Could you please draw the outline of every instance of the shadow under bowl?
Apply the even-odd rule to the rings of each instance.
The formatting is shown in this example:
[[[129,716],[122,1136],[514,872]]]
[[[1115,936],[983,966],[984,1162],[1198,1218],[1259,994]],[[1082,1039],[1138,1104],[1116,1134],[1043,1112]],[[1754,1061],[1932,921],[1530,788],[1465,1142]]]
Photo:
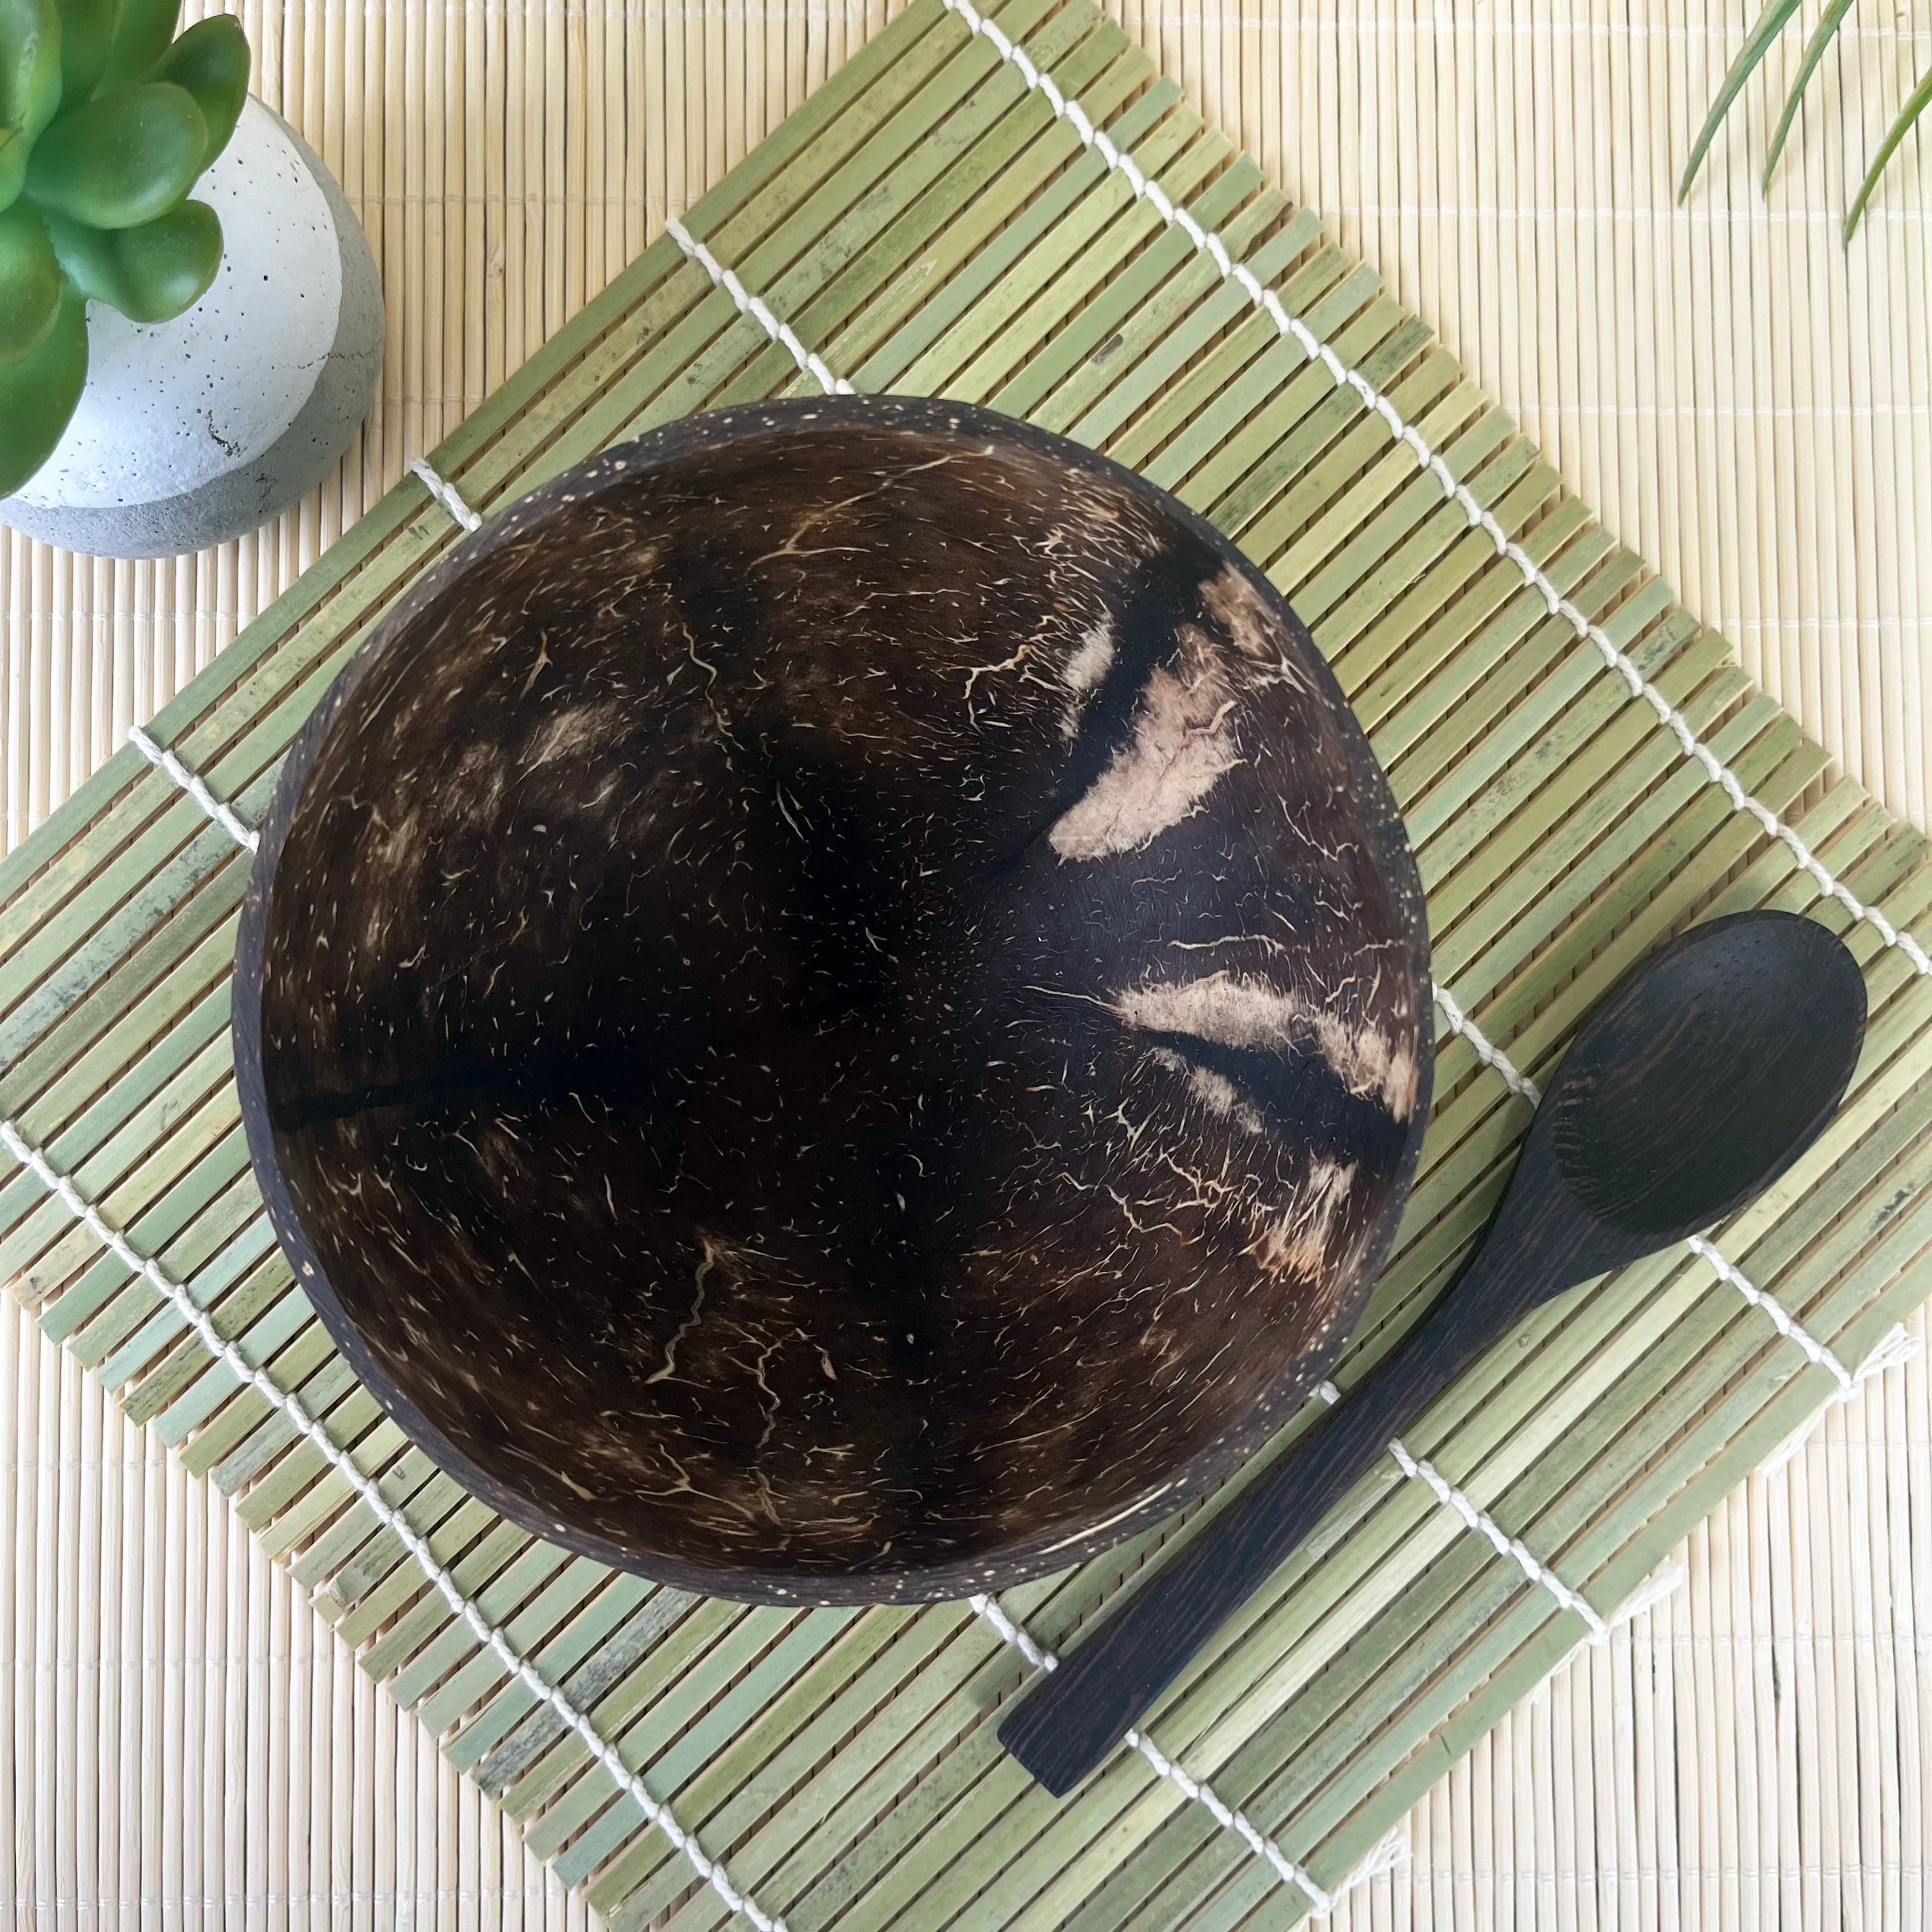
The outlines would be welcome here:
[[[1228,1473],[1295,1410],[1359,1318],[1414,1171],[1432,1070],[1426,930],[1418,876],[1386,784],[1328,669],[1286,604],[1224,539],[1156,488],[1073,444],[948,402],[856,398],[734,408],[680,422],[568,471],[456,548],[360,648],[296,740],[269,810],[242,920],[234,1031],[249,1145],[278,1236],[336,1342],[408,1433],[498,1510],[570,1548],[703,1592],[777,1602],[922,1600],[998,1588],[1090,1556],[1168,1514]]]

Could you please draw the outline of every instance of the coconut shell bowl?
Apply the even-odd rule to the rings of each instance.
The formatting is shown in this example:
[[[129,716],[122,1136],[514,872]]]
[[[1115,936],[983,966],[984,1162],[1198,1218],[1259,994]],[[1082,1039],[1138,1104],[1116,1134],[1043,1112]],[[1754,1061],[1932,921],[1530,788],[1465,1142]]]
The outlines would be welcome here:
[[[944,401],[854,397],[730,409],[678,422],[578,466],[508,509],[426,577],[356,652],[293,746],[268,816],[241,923],[234,1028],[248,1140],[278,1234],[332,1336],[368,1386],[426,1451],[504,1514],[572,1549],[705,1592],[788,1604],[954,1598],[1068,1566],[1159,1520],[1228,1474],[1298,1408],[1359,1318],[1412,1176],[1431,1081],[1426,927],[1417,873],[1384,776],[1309,634],[1262,577],[1208,526],[1154,487],[1081,448],[998,416]]]

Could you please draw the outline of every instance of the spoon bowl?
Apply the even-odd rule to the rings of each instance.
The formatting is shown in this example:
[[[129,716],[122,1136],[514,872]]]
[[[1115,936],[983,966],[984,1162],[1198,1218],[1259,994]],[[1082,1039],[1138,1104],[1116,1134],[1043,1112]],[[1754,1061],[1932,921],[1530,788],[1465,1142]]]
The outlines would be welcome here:
[[[1549,1136],[1558,1174],[1576,1201],[1604,1227],[1626,1232],[1651,1250],[1724,1219],[1780,1174],[1828,1123],[1849,1082],[1862,1038],[1866,1000],[1862,976],[1848,950],[1822,926],[1799,916],[1766,911],[1709,921],[1663,949],[1598,1008],[1570,1050],[1537,1126]],[[1752,1069],[1775,1070],[1770,1081],[1751,1077]],[[1696,1137],[1690,1150],[1679,1124]]]
[[[1000,1741],[1049,1792],[1061,1796],[1090,1771],[1196,1653],[1461,1367],[1537,1307],[1570,1287],[1655,1252],[1725,1217],[1770,1185],[1813,1143],[1834,1112],[1857,1065],[1868,1011],[1863,977],[1851,954],[1824,927],[1796,915],[1762,910],[1711,920],[1677,938],[1640,964],[1598,1008],[1575,1040],[1536,1116],[1497,1215],[1469,1265],[1369,1377],[1108,1619],[1093,1637],[1016,1707],[1000,1727]]]

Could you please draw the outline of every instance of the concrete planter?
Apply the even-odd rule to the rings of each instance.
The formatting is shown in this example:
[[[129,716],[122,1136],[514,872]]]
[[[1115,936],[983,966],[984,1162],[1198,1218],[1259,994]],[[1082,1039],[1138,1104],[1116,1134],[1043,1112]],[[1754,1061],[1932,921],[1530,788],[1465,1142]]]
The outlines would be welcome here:
[[[351,208],[318,158],[277,114],[251,98],[229,146],[193,190],[220,214],[226,241],[221,266],[208,293],[187,313],[164,325],[139,326],[98,302],[88,310],[90,372],[80,406],[50,460],[19,493],[0,500],[0,520],[54,544],[102,555],[139,558],[189,552],[252,531],[299,499],[340,460],[370,406],[380,370],[383,330],[382,294],[371,252]]]

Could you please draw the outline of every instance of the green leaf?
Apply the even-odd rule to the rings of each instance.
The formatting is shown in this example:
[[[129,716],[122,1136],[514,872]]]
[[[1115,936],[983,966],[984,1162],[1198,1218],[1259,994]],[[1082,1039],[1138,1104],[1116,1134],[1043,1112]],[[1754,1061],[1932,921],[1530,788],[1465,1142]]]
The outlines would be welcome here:
[[[152,323],[172,320],[196,302],[213,280],[221,258],[223,237],[218,216],[206,203],[189,201],[140,226],[107,232],[51,217],[47,224],[60,267],[76,289],[88,298],[108,303],[136,322]]]
[[[1727,73],[1695,142],[1678,192],[1680,203],[1687,198],[1698,168],[1732,100],[1763,58],[1771,44],[1797,9],[1799,0],[1771,0],[1750,32],[1744,46]]]
[[[1852,4],[1854,0],[1832,0],[1810,39],[1768,149],[1760,184],[1768,191],[1775,166],[1795,119],[1802,94],[1814,71]]]
[[[153,219],[181,201],[200,170],[207,142],[207,124],[194,99],[183,88],[169,83],[146,83],[98,98],[63,116],[37,140],[28,168],[27,191],[50,212],[100,229],[130,227]]]
[[[1847,214],[1844,230],[1844,240],[1849,242],[1885,166],[1932,98],[1932,68],[1920,76],[1872,161],[1857,196]]]
[[[222,151],[230,137],[248,94],[250,62],[250,48],[240,22],[232,15],[218,15],[197,23],[173,42],[154,70],[153,79],[178,85],[193,97],[201,110],[208,130],[204,167]]]
[[[10,207],[22,192],[33,143],[31,137],[19,128],[0,128],[0,211]]]
[[[146,79],[175,38],[181,0],[121,0],[118,16],[105,64],[95,87],[96,95],[105,94]]]
[[[54,0],[0,0],[0,128],[22,130],[30,141],[51,119],[60,104],[62,60],[62,20]]]
[[[81,394],[87,372],[88,344],[84,299],[71,292],[63,299],[54,326],[32,355],[0,370],[0,496],[16,491],[38,470],[57,445]]]
[[[62,22],[62,105],[70,106],[89,98],[98,84],[105,68],[118,20],[118,0],[60,0]]]
[[[46,226],[37,210],[30,203],[19,202],[0,214],[0,367],[16,363],[38,348],[56,325],[62,296],[61,272]]]

